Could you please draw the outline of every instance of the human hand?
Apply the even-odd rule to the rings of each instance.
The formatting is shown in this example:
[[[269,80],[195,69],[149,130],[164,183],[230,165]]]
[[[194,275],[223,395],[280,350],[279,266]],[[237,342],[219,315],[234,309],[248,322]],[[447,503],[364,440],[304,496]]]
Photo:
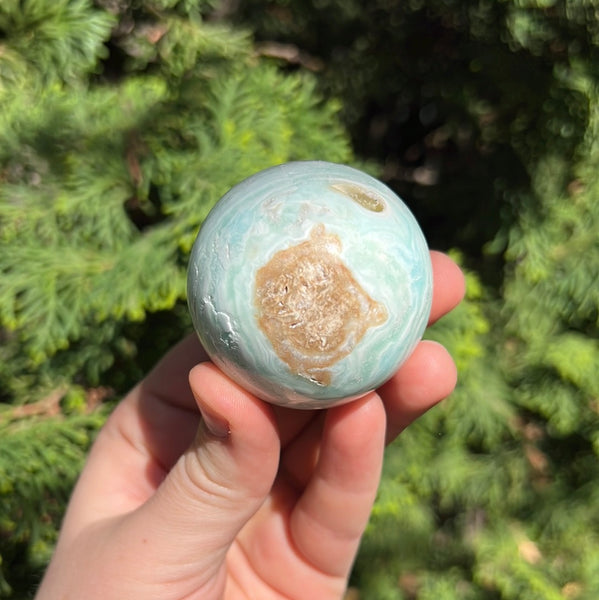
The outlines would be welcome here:
[[[445,349],[434,342],[422,341],[394,377],[381,388],[356,401],[326,410],[302,411],[267,405],[236,385],[210,363],[195,336],[190,336],[168,353],[152,372],[122,400],[99,434],[70,502],[55,554],[39,590],[36,600],[147,600],[278,599],[341,599],[374,501],[380,478],[384,447],[421,414],[452,392],[456,381],[455,365]],[[461,272],[446,255],[432,251],[434,287],[431,323],[459,304],[465,290]]]

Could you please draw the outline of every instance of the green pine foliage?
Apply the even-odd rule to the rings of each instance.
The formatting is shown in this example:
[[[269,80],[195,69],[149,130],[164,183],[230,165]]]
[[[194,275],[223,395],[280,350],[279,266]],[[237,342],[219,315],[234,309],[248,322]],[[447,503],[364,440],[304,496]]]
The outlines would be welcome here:
[[[449,347],[460,369],[460,382],[451,399],[428,414],[390,448],[377,504],[353,574],[360,599],[591,600],[599,595],[598,451],[599,425],[599,246],[598,197],[599,35],[596,0],[447,0],[315,2],[249,0],[233,17],[252,24],[266,49],[272,40],[300,48],[318,66],[321,89],[345,98],[343,114],[358,153],[381,160],[383,177],[411,203],[433,245],[456,248],[468,274],[468,299],[457,311],[432,328],[428,335]]]
[[[27,598],[50,554],[64,504],[93,437],[112,405],[190,325],[184,291],[186,260],[197,229],[215,201],[238,180],[273,163],[306,158],[368,163],[411,204],[433,246],[451,251],[467,274],[466,302],[426,333],[448,347],[457,362],[460,381],[454,395],[412,426],[388,449],[381,488],[350,584],[359,600],[593,600],[599,596],[599,79],[599,0],[313,0],[248,0],[240,3],[201,0],[7,0],[0,3],[0,598]]]
[[[28,589],[41,574],[50,557],[56,537],[56,525],[60,520],[64,507],[94,434],[103,421],[104,411],[97,411],[91,414],[69,411],[67,407],[48,403],[48,409],[52,406],[63,413],[63,418],[49,418],[45,416],[32,416],[32,412],[15,410],[0,412],[0,528],[3,538],[0,568],[0,597],[12,597],[14,588]],[[55,393],[45,400],[51,400],[57,397]]]
[[[348,140],[336,117],[340,105],[320,99],[312,78],[300,73],[284,76],[273,66],[256,59],[248,33],[201,17],[212,4],[198,1],[96,2],[85,0],[30,0],[1,3],[0,15],[0,402],[0,597],[18,597],[33,586],[36,574],[47,560],[64,504],[94,434],[106,411],[96,409],[93,400],[96,385],[110,386],[102,395],[117,398],[142,375],[162,351],[191,328],[185,306],[186,261],[197,230],[212,205],[234,183],[267,166],[294,159],[323,158],[344,163],[352,160]]]

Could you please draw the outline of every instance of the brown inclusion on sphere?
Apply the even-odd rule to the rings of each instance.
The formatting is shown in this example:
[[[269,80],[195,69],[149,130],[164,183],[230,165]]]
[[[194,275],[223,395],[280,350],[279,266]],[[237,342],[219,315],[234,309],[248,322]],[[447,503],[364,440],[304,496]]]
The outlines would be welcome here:
[[[323,224],[316,224],[311,231],[308,240],[275,253],[271,260],[256,272],[255,302],[259,326],[271,343],[277,355],[290,367],[291,371],[320,385],[331,384],[331,374],[328,368],[350,353],[369,328],[380,325],[388,319],[386,307],[375,301],[366,293],[340,258],[341,242],[338,236],[326,232]]]
[[[364,208],[373,212],[382,212],[385,208],[385,204],[382,198],[372,191],[351,183],[345,182],[340,182],[331,185],[330,187],[334,190],[343,194]]]

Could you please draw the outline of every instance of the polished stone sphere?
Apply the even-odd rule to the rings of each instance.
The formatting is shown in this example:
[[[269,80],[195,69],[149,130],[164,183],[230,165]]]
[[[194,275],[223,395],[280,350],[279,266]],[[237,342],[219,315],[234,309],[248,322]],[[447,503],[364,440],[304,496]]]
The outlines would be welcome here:
[[[358,398],[388,380],[411,353],[423,334],[429,317],[432,292],[432,274],[429,251],[420,227],[406,205],[386,186],[369,175],[348,166],[316,161],[288,163],[264,170],[235,185],[212,209],[202,226],[192,250],[188,273],[188,301],[194,327],[211,360],[236,382],[267,402],[298,408],[325,408]]]

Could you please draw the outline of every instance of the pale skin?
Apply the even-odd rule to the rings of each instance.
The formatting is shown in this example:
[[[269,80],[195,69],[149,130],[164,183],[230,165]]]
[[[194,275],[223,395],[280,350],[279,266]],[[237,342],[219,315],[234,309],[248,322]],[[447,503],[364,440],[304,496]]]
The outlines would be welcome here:
[[[384,447],[427,410],[451,393],[456,383],[456,367],[446,350],[436,343],[424,340],[388,383],[359,400],[326,410],[304,411],[274,407],[257,399],[227,378],[208,360],[195,337],[191,335],[169,352],[153,371],[122,400],[99,434],[70,501],[55,553],[35,600],[234,600],[249,599],[274,600],[341,599],[379,486]],[[446,255],[433,251],[434,293],[430,322],[436,321],[458,304],[464,294],[464,279],[458,267]]]

